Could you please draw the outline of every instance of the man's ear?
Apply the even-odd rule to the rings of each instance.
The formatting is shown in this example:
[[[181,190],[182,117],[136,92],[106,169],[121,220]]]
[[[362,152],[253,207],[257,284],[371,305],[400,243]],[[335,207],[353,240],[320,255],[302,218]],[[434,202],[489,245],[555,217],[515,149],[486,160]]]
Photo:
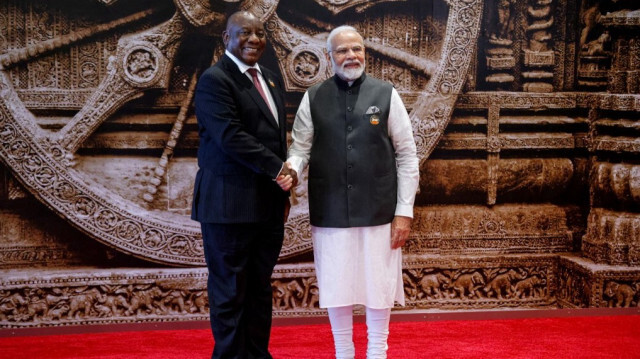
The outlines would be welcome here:
[[[329,52],[327,50],[325,53],[326,58],[329,63],[331,63],[331,56]]]
[[[229,41],[229,34],[225,29],[222,34],[222,39],[225,46],[225,49]]]

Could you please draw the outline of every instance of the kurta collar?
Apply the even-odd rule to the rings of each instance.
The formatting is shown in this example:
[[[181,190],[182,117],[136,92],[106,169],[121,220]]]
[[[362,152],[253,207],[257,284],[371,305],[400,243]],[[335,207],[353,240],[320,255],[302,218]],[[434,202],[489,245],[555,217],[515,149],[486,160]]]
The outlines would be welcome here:
[[[343,89],[347,89],[356,87],[360,85],[365,79],[367,75],[363,72],[362,76],[354,81],[351,85],[346,81],[342,80],[338,75],[334,75],[334,79],[339,88]]]

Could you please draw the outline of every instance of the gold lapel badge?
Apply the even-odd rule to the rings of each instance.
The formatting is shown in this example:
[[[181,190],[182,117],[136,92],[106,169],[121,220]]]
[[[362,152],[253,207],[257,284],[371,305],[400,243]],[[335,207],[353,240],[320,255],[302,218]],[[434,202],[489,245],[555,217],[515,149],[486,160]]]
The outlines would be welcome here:
[[[275,88],[275,83],[270,79],[268,79],[268,82],[271,87]]]
[[[370,118],[370,123],[373,125],[378,125],[380,121],[378,116],[376,115],[372,115]]]

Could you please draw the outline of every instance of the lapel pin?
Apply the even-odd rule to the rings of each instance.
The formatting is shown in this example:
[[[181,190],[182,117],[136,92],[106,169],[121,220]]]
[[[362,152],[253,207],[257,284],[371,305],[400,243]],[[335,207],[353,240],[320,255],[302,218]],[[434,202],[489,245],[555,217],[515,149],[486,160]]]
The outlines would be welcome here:
[[[275,88],[275,83],[270,79],[268,79],[268,82],[271,87]]]
[[[373,125],[378,125],[380,121],[379,122],[379,117],[376,115],[372,115],[370,118],[370,123]]]

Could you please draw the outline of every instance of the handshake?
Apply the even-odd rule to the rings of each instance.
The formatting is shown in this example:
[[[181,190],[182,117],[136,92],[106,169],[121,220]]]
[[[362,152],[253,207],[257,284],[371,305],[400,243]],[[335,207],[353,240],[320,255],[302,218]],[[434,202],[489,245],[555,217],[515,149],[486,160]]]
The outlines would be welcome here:
[[[281,187],[283,191],[287,191],[296,186],[298,182],[297,172],[294,170],[289,162],[285,162],[279,174],[276,179],[277,184]]]

